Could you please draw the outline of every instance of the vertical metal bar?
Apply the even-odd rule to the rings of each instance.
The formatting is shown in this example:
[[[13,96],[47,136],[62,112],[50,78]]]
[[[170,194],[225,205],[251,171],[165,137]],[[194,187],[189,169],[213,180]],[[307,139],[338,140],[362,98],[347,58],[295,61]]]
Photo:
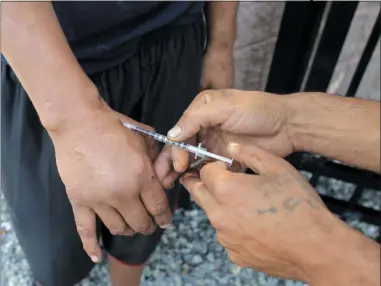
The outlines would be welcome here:
[[[358,204],[359,199],[360,199],[363,192],[363,187],[358,185],[357,185],[349,201],[349,202],[352,206],[356,206],[354,205]]]
[[[358,2],[333,2],[331,7],[325,27],[312,65],[310,74],[304,91],[326,91],[330,82],[347,34],[358,4]]]
[[[315,188],[316,188],[318,181],[318,180],[320,176],[315,173],[314,172],[310,180],[309,181],[311,185]]]
[[[380,17],[381,11],[380,11],[374,25],[370,36],[361,57],[358,65],[353,76],[351,83],[346,94],[347,97],[354,97],[360,84],[369,62],[372,56],[374,50],[380,37],[381,27],[381,22]]]
[[[286,2],[274,54],[266,87],[266,91],[274,93],[290,93],[299,91],[309,60],[310,55],[314,45],[321,20],[326,4],[325,2]]]

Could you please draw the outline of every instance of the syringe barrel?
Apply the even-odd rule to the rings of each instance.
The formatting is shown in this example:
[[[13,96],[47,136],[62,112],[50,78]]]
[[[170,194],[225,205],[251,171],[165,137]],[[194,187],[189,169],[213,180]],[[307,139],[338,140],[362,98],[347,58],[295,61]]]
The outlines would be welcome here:
[[[203,155],[201,154],[200,153],[200,148],[195,146],[189,145],[186,146],[187,151],[188,151],[194,154],[198,154]],[[205,157],[203,156],[198,156],[201,157]]]

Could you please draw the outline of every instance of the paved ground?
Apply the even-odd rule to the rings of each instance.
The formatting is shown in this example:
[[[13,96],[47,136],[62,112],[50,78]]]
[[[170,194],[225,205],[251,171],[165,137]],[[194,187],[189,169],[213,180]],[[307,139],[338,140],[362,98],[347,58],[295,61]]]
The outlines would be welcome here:
[[[243,269],[233,265],[229,261],[223,249],[215,240],[215,233],[202,210],[193,205],[193,210],[185,211],[178,211],[175,216],[173,225],[167,231],[145,270],[142,282],[142,286],[237,286],[241,285],[270,286],[300,286],[305,284],[300,282],[279,280],[249,269]],[[2,241],[1,256],[2,286],[29,286],[32,280],[29,268],[10,225],[9,218],[2,196],[0,196],[2,223],[1,221]],[[348,199],[355,188],[352,185],[330,179],[321,179],[317,188],[319,192],[341,199]],[[100,265],[95,267],[88,278],[78,286],[106,286],[110,285],[107,271],[105,265]],[[348,213],[347,222],[370,237],[376,237],[380,231],[380,227],[364,224],[356,214]],[[361,199],[363,205],[381,210],[381,193],[368,190]]]

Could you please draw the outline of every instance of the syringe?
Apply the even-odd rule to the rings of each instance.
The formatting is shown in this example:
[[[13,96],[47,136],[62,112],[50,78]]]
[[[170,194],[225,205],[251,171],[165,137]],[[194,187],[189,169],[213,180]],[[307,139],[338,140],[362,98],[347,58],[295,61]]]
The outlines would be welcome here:
[[[171,145],[176,147],[181,148],[191,153],[195,154],[195,158],[202,158],[209,157],[217,160],[222,161],[228,164],[231,166],[233,162],[233,159],[230,159],[213,153],[208,151],[204,148],[201,147],[201,142],[197,147],[183,142],[176,142],[169,139],[165,136],[164,135],[147,130],[141,128],[133,124],[127,123],[122,123],[125,127],[136,131],[144,134],[151,137],[156,140],[163,143]]]

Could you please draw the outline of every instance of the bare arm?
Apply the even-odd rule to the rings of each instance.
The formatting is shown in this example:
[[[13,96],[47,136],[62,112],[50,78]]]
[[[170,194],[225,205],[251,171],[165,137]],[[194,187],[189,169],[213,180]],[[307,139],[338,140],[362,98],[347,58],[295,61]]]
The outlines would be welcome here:
[[[215,48],[232,49],[233,47],[236,36],[236,16],[238,4],[237,2],[207,2],[207,14],[209,34],[209,41],[208,48]]]
[[[51,2],[9,2],[2,5],[2,22],[1,31],[2,39],[1,44],[3,53],[30,97],[37,111],[44,126],[48,129],[54,129],[69,117],[80,116],[87,109],[99,103],[96,87],[87,77],[76,60],[67,42],[53,9]]]
[[[380,286],[380,245],[368,238],[347,226],[341,227],[337,225],[335,230],[328,237],[321,241],[320,245],[315,250],[315,255],[311,255],[305,265],[307,270],[306,277],[311,286],[338,286],[353,285],[376,286]]]
[[[289,109],[289,134],[294,147],[296,151],[306,151],[332,158],[342,161],[346,163],[377,172],[380,172],[380,103],[375,101],[352,98],[347,98],[340,96],[322,94],[300,93],[288,97],[287,102]]]
[[[77,229],[82,241],[84,249],[94,262],[101,261],[101,253],[96,234],[96,215],[102,220],[112,233],[122,235],[130,235],[134,233],[151,234],[158,225],[165,226],[170,223],[172,215],[164,192],[155,175],[148,148],[143,138],[123,127],[120,121],[132,122],[129,118],[113,111],[99,96],[97,88],[85,74],[76,60],[66,40],[50,2],[17,2],[2,4],[2,51],[31,99],[43,124],[53,141],[58,169],[72,207]]]

